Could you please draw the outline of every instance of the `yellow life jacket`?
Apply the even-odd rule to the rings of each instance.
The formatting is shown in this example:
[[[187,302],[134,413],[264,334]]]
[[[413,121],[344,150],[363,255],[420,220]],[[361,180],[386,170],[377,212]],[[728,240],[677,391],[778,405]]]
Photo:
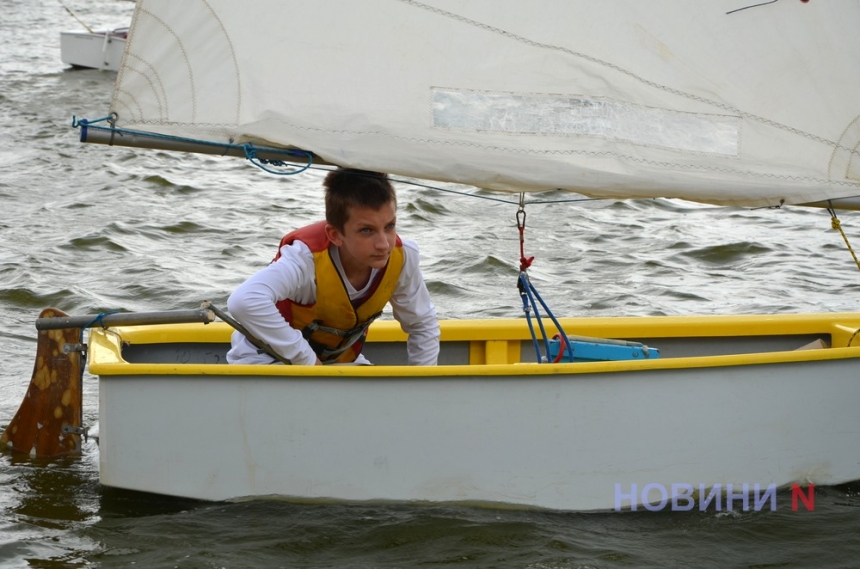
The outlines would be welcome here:
[[[377,273],[367,293],[361,298],[351,301],[346,286],[329,253],[330,242],[325,233],[326,221],[321,221],[291,232],[282,239],[273,262],[280,258],[280,248],[297,240],[306,244],[314,256],[316,291],[316,302],[305,306],[288,299],[280,301],[276,304],[280,312],[292,327],[300,331],[323,363],[346,363],[354,361],[363,347],[368,327],[380,314],[392,295],[404,264],[404,254],[399,236],[385,268]]]

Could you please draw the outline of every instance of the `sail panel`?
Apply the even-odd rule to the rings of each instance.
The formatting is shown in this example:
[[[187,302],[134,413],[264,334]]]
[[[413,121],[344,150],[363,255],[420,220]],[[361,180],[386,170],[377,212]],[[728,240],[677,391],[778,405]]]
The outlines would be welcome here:
[[[639,106],[611,99],[552,94],[510,93],[433,89],[431,127],[464,131],[532,135],[583,136],[680,151],[699,152],[736,156],[738,152],[740,129],[740,119],[734,116],[685,113],[664,109]]]
[[[802,203],[860,195],[860,43],[854,38],[860,21],[860,3],[783,1],[736,11],[745,4],[727,0],[709,2],[544,0],[532,3],[509,0],[318,0],[310,3],[287,0],[187,0],[138,0],[112,103],[120,127],[219,142],[244,142],[305,149],[335,164],[433,180],[463,183],[501,191],[538,191],[557,187],[595,197],[674,197],[715,204],[755,206]]]

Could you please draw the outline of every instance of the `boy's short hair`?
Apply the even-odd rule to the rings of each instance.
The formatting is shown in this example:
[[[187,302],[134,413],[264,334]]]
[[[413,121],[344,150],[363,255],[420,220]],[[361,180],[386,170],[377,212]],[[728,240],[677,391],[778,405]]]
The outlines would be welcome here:
[[[349,217],[350,208],[358,206],[378,210],[386,204],[392,202],[396,205],[396,194],[387,174],[376,172],[354,169],[341,168],[331,171],[324,180],[326,221],[337,229],[342,232]]]

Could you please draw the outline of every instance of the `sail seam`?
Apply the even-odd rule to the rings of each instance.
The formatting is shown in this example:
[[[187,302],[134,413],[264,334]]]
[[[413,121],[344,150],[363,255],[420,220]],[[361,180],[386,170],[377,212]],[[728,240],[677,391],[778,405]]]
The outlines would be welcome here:
[[[115,98],[113,107],[110,111],[118,116],[118,117],[123,115],[119,112],[117,107],[121,106],[128,109],[130,115],[133,117],[134,113],[129,104],[122,100]],[[121,94],[120,93],[128,95],[135,104],[137,104],[136,100],[129,94],[125,91],[121,89],[117,88],[116,90],[117,94]]]
[[[194,75],[187,51],[181,39],[171,27],[164,21],[152,12],[146,9],[140,8],[140,12],[150,17],[157,22],[168,32],[173,36],[178,46],[182,53],[182,57],[186,65],[189,83],[189,87],[191,91],[190,97],[191,107],[191,120],[193,123],[196,119],[196,110],[197,97],[194,79]]]
[[[211,6],[208,1],[202,0],[211,13],[213,17],[217,22],[221,29],[228,45],[236,76],[236,115],[235,120],[237,125],[241,114],[242,99],[241,76],[235,50],[232,41],[222,20]]]
[[[159,119],[164,120],[169,114],[169,104],[162,80],[156,69],[150,64],[135,54],[130,52],[129,57],[135,59],[148,68],[148,72],[142,71],[131,66],[130,62],[127,62],[126,68],[137,73],[142,76],[149,85],[155,96],[158,103]],[[158,85],[156,86],[151,77],[149,71],[153,75]],[[128,94],[125,90],[118,91]]]
[[[848,179],[852,179],[852,164],[855,158],[860,155],[860,124],[860,116],[856,116],[844,129],[840,137],[840,147],[834,149],[831,155],[828,165],[828,172],[832,177],[834,172],[842,169],[840,164],[836,164],[838,159],[841,163],[842,156],[838,154],[838,150],[845,145],[846,139],[850,140],[852,138],[858,140],[850,150],[844,165],[844,172],[841,172],[844,178]],[[858,178],[855,175],[854,179]]]

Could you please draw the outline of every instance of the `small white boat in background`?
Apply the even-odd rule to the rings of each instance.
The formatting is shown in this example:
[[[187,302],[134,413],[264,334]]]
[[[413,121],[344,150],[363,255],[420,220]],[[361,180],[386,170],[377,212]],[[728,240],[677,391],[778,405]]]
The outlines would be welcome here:
[[[125,48],[128,31],[127,27],[110,30],[96,31],[64,31],[60,33],[61,58],[62,62],[73,67],[92,68],[107,71],[118,71]]]

